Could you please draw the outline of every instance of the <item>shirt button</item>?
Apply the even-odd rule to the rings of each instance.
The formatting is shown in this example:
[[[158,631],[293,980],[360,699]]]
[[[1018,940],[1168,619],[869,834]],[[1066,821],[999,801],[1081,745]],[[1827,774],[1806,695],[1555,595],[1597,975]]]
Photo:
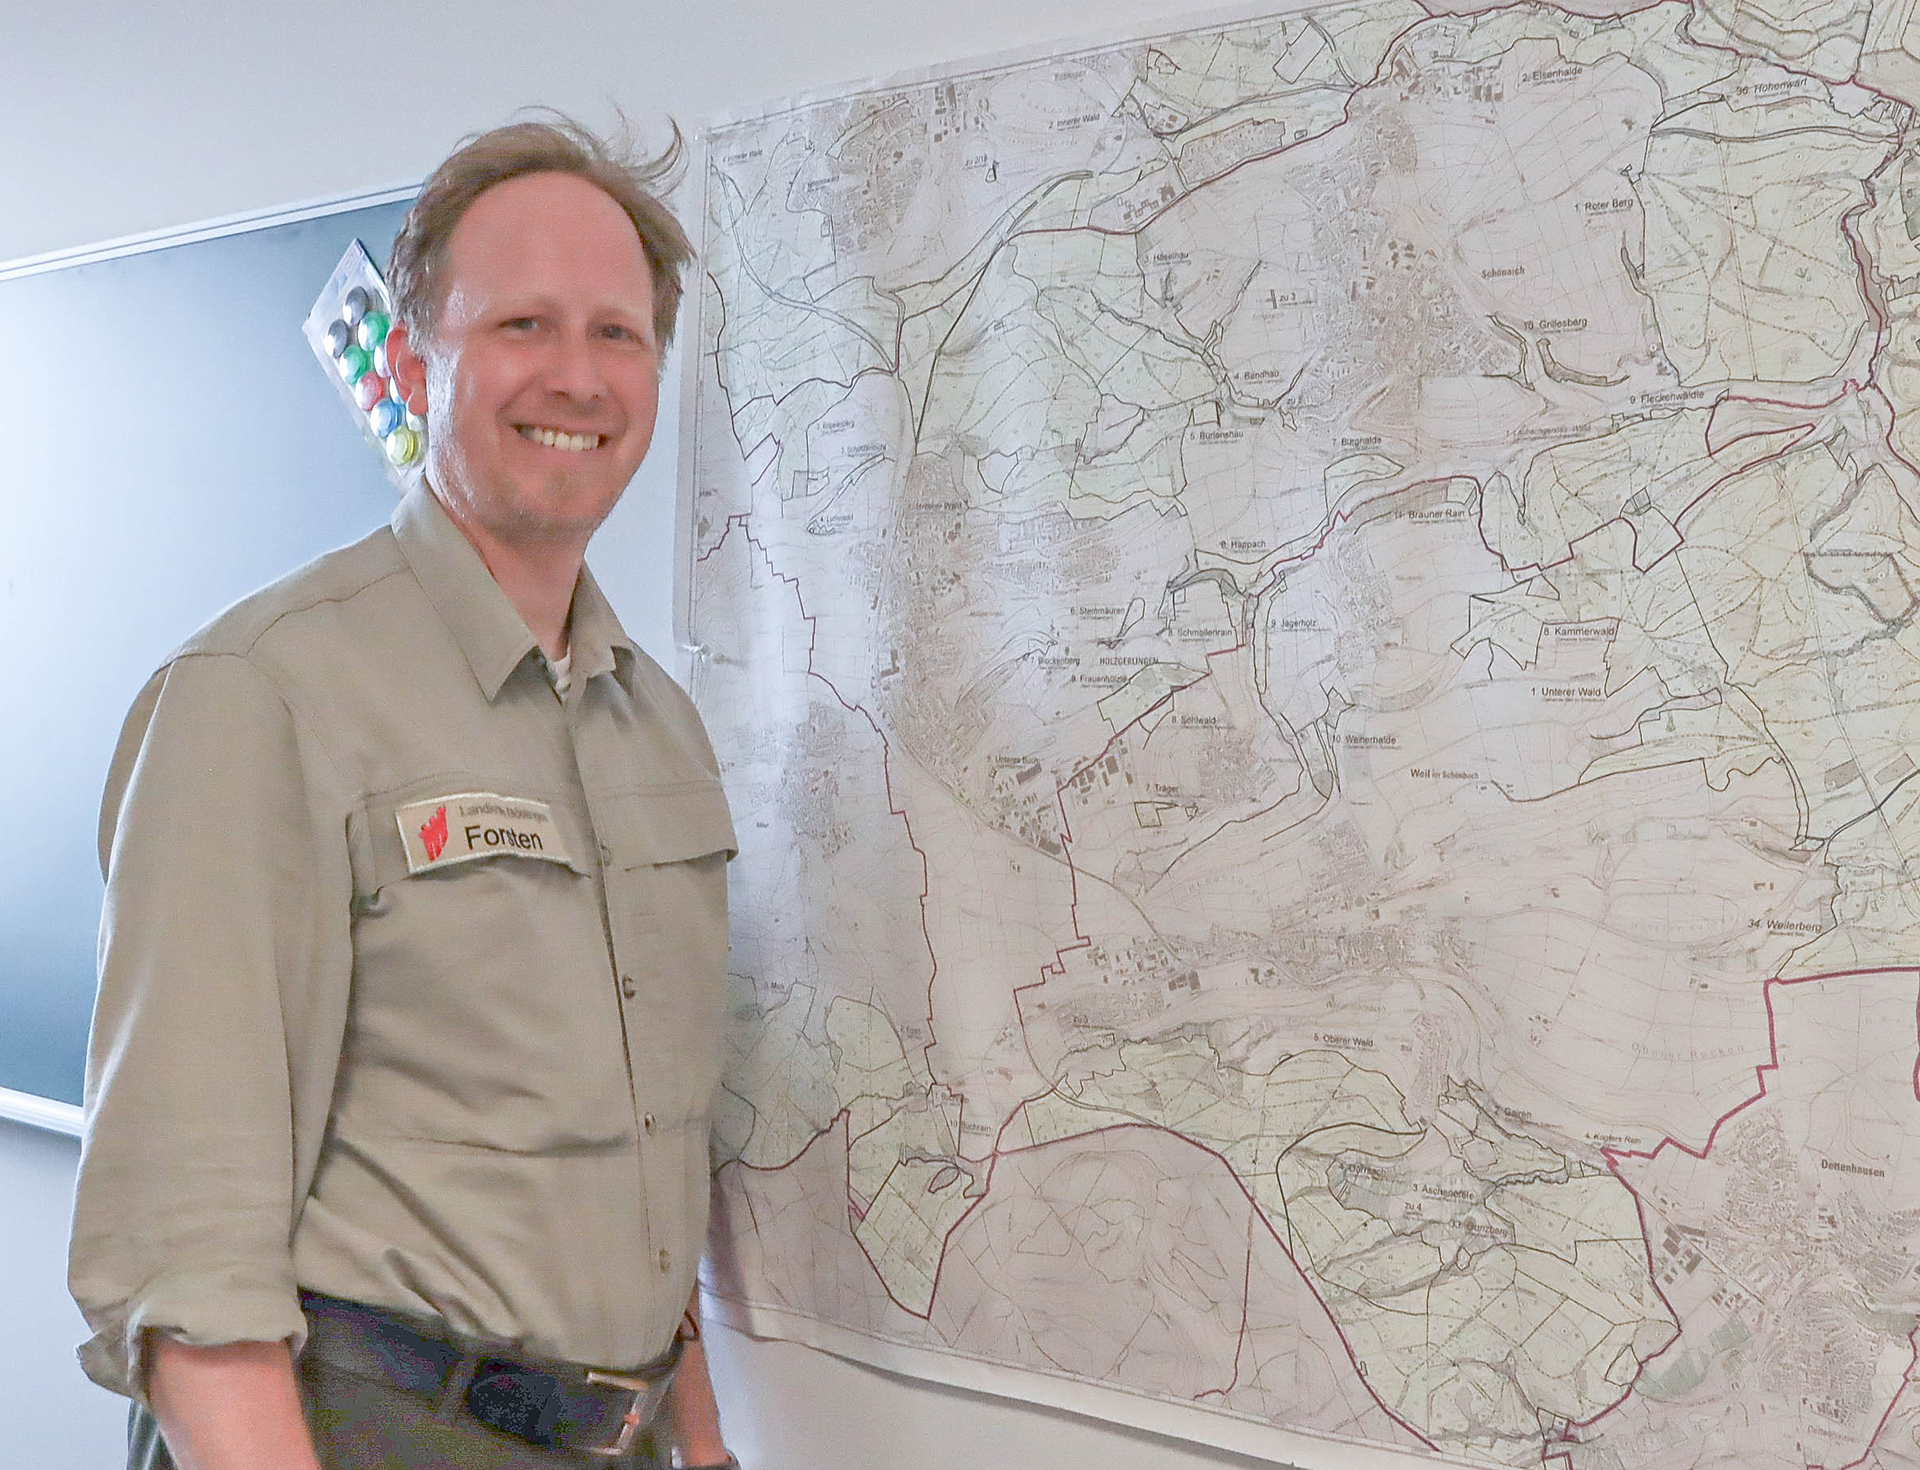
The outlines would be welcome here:
[[[664,1274],[668,1272],[670,1268],[670,1257],[669,1252],[665,1249],[660,1249],[658,1258],[660,1271]]]
[[[631,977],[623,975],[620,981],[621,990],[624,997],[632,999],[636,996],[637,990]]]
[[[655,1117],[650,1112],[643,1117],[643,1128],[646,1133],[651,1134],[655,1131]]]
[[[610,848],[606,844],[602,843],[599,847],[599,853],[603,865],[611,865],[613,860],[613,855]]]

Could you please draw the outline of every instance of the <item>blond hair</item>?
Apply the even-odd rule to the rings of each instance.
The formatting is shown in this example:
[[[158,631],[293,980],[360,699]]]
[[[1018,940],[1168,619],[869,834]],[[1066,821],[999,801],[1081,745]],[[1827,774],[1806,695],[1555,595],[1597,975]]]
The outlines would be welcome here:
[[[683,289],[681,273],[694,254],[684,230],[653,190],[672,188],[684,154],[684,143],[676,123],[668,149],[651,159],[637,153],[623,118],[619,135],[605,140],[565,114],[551,112],[539,119],[516,122],[468,137],[426,179],[393,245],[387,277],[397,319],[417,334],[431,335],[447,293],[440,277],[449,238],[471,204],[490,187],[522,175],[555,171],[576,176],[608,193],[632,221],[652,273],[655,329],[662,349],[672,340]]]

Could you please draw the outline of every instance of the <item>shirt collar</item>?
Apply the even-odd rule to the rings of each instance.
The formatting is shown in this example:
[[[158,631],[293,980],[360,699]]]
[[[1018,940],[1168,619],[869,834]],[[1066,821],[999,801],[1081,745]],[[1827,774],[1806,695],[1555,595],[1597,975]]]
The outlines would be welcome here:
[[[586,679],[618,671],[619,655],[624,652],[630,661],[636,654],[637,647],[628,636],[588,568],[583,563],[576,586],[569,621],[569,648],[572,658],[571,670],[575,679]]]
[[[539,645],[519,613],[494,580],[481,557],[423,482],[406,493],[390,521],[397,543],[429,601],[456,642],[487,699],[492,702],[510,675]],[[583,566],[576,586],[570,618],[569,639],[574,677],[581,681],[616,669],[618,650],[632,655],[635,648],[591,574]]]

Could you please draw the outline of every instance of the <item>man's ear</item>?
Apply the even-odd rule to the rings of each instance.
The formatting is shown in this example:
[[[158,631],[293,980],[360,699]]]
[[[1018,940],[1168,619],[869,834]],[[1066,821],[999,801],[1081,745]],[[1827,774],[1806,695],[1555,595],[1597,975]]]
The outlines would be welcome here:
[[[426,364],[414,347],[410,330],[404,325],[396,322],[391,327],[385,341],[389,370],[409,411],[419,417],[426,417],[428,409]]]

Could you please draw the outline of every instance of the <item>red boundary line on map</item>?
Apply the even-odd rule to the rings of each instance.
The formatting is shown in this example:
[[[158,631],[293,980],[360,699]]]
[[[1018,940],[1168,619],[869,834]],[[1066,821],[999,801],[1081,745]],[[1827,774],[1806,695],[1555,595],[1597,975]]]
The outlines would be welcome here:
[[[1779,989],[1880,975],[1905,975],[1920,985],[1920,966],[1881,966],[1766,979],[1761,985],[1769,1032],[1769,1059],[1754,1066],[1757,1090],[1717,1118],[1698,1149],[1673,1136],[1665,1136],[1648,1151],[1602,1148],[1610,1170],[1633,1197],[1641,1218],[1643,1246],[1647,1253],[1650,1282],[1677,1322],[1679,1315],[1659,1285],[1654,1265],[1645,1202],[1633,1183],[1621,1171],[1621,1163],[1631,1160],[1651,1162],[1670,1148],[1705,1162],[1724,1126],[1769,1095],[1769,1078],[1780,1067],[1780,1043],[1773,993]],[[1861,1456],[1831,1470],[1857,1470],[1873,1455],[1879,1438],[1920,1368],[1920,1325],[1907,1334],[1912,1353],[1901,1380]],[[1920,995],[1915,996],[1915,1061],[1910,1073],[1916,1102],[1920,1102]],[[1564,1426],[1559,1438],[1572,1444],[1574,1431],[1591,1427],[1619,1407],[1627,1395],[1596,1416]],[[1684,1333],[1678,1331],[1665,1347],[1643,1360],[1633,1382],[1653,1363],[1679,1342]],[[1571,1467],[1571,1451],[1546,1450],[1542,1463],[1557,1461],[1563,1467]],[[1807,1470],[1828,1470],[1829,1467],[1808,1465]]]

